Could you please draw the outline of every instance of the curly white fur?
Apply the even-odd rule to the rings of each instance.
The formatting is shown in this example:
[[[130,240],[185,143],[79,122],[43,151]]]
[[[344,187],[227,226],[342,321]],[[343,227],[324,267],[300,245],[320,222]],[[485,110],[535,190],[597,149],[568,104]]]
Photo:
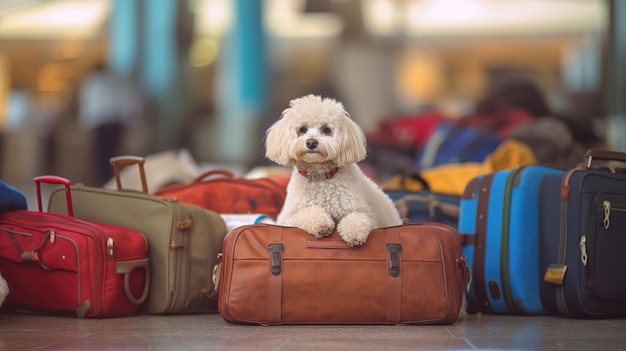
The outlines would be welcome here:
[[[0,306],[2,305],[5,299],[8,295],[9,293],[9,289],[8,284],[4,278],[0,275]]]
[[[403,224],[391,199],[370,179],[362,172],[356,163],[366,158],[366,141],[363,131],[350,117],[341,103],[329,98],[322,98],[313,94],[290,101],[289,107],[283,111],[281,118],[268,129],[266,136],[266,157],[281,165],[294,167],[287,189],[287,197],[281,212],[276,219],[279,225],[298,227],[316,237],[328,236],[334,229],[349,246],[357,246],[365,243],[372,229]]]

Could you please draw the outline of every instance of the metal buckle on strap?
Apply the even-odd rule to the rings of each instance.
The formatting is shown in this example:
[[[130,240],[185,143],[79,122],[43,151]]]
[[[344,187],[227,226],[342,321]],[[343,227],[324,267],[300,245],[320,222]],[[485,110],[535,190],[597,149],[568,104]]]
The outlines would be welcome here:
[[[274,275],[279,275],[281,272],[281,263],[280,254],[284,251],[284,247],[283,244],[279,243],[272,243],[274,244],[269,244],[268,249],[268,251],[272,254],[271,261],[271,273]]]
[[[393,243],[389,243],[385,246],[386,251],[390,253],[390,259],[389,274],[393,277],[398,277],[400,268],[399,263],[399,254],[402,250],[401,244]]]

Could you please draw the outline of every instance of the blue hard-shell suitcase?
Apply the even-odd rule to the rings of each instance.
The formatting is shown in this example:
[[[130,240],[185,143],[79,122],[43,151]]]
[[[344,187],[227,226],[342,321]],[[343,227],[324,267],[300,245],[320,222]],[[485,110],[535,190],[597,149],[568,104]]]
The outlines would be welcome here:
[[[548,314],[541,301],[540,289],[539,258],[539,216],[540,188],[542,179],[548,175],[562,175],[565,171],[541,165],[529,165],[510,170],[501,171],[477,177],[468,183],[460,203],[459,232],[464,235],[465,243],[463,252],[471,269],[473,279],[467,296],[469,311],[502,314]]]
[[[540,266],[543,282],[541,286],[541,298],[548,311],[574,317],[617,316],[626,316],[626,261],[623,256],[626,251],[626,153],[592,149],[587,152],[585,163],[568,171],[562,178],[551,174],[544,181],[541,188],[543,209],[541,213]]]

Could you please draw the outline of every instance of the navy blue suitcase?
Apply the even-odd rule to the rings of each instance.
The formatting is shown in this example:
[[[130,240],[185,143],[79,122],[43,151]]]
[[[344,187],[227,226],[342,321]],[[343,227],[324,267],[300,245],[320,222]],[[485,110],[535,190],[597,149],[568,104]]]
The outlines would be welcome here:
[[[471,268],[472,280],[467,297],[469,312],[481,312],[499,314],[526,314],[539,315],[549,313],[542,304],[540,292],[539,255],[539,215],[540,187],[544,178],[549,175],[563,176],[564,170],[538,165],[529,165],[510,170],[499,171],[475,178],[468,183],[460,203],[459,231],[464,237],[463,253]]]
[[[542,199],[540,249],[540,265],[544,281],[541,287],[541,298],[547,309],[553,312],[573,317],[622,316],[626,315],[626,264],[624,256],[626,249],[626,153],[592,149],[586,153],[586,163],[570,170],[562,178],[555,175],[546,177],[541,187]]]

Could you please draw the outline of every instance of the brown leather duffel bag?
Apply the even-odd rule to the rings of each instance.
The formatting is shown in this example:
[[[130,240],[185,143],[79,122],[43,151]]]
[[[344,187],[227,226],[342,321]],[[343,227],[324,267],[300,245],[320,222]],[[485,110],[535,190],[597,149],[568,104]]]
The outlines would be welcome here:
[[[263,224],[242,226],[234,229],[225,237],[219,280],[219,310],[227,322],[268,325],[289,324],[452,324],[458,319],[462,304],[467,266],[461,252],[460,234],[453,227],[438,223],[420,223],[373,230],[364,246],[352,248],[342,241],[336,232],[325,238],[318,239],[297,228]]]

